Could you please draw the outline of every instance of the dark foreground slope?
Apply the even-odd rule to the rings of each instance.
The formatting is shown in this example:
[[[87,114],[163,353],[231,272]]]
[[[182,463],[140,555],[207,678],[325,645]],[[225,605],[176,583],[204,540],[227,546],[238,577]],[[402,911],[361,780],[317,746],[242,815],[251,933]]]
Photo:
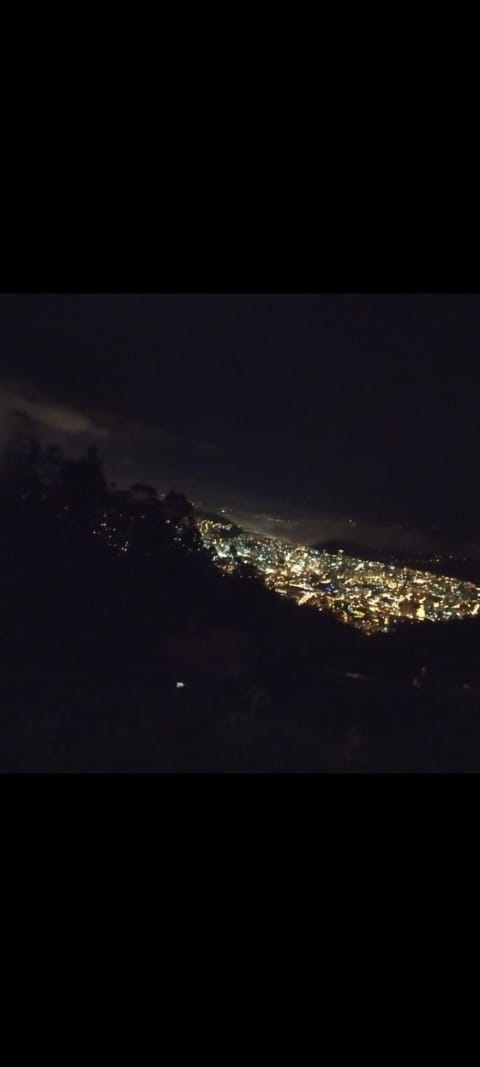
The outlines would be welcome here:
[[[368,638],[309,608],[300,608],[268,591],[248,567],[237,577],[225,577],[215,568],[199,541],[191,505],[177,493],[159,501],[151,489],[139,486],[128,495],[106,485],[96,456],[81,466],[31,453],[3,482],[0,517],[0,772],[328,772],[477,771],[480,767],[480,740],[477,666],[480,628],[475,624],[406,627],[400,634]]]

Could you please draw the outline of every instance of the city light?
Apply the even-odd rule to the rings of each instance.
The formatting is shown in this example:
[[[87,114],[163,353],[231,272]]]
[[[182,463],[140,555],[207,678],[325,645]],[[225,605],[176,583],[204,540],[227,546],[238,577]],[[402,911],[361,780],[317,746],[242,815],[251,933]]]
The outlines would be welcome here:
[[[304,546],[296,546],[275,537],[244,532],[233,536],[231,526],[206,518],[198,523],[204,543],[212,551],[216,564],[224,571],[233,572],[239,563],[250,563],[257,567],[268,587],[302,605],[306,604],[334,614],[341,620],[369,633],[392,630],[402,620],[421,621],[437,621],[476,616],[480,610],[480,589],[472,583],[409,567],[355,558],[341,550],[337,553],[329,553]]]

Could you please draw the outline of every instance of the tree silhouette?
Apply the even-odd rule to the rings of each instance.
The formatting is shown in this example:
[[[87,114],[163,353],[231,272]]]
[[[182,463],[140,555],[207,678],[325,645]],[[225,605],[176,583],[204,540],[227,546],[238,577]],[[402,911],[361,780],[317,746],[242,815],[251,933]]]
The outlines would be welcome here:
[[[189,552],[199,552],[202,548],[202,540],[196,525],[193,505],[184,494],[171,490],[165,495],[163,503],[166,521],[172,528],[174,541]]]
[[[63,508],[75,522],[82,526],[93,530],[105,508],[108,500],[106,479],[103,472],[101,459],[96,444],[88,448],[84,457],[77,461],[67,460],[63,465],[59,489],[59,497],[62,502]]]
[[[62,452],[59,446],[52,444],[46,448],[41,457],[40,464],[40,469],[44,492],[44,495],[53,493],[59,489],[62,479],[65,462],[63,458]]]
[[[30,418],[21,412],[13,412],[10,417],[10,433],[3,451],[2,476],[2,489],[4,494],[14,497],[18,500],[32,502],[39,499],[41,491],[41,481],[39,472],[40,446],[34,432],[34,424]]]
[[[133,555],[153,559],[157,559],[163,556],[171,542],[171,535],[166,522],[164,508],[162,502],[158,500],[156,491],[153,487],[138,483],[131,487],[129,498],[129,549]]]
[[[130,491],[132,494],[151,499],[157,497],[157,493],[156,489],[148,485],[141,483],[136,483],[131,487]]]

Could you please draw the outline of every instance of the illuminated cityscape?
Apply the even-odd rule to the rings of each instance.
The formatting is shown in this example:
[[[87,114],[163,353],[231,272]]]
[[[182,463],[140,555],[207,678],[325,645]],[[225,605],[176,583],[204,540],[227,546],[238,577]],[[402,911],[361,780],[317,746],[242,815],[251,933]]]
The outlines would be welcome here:
[[[299,605],[306,604],[334,613],[339,619],[369,633],[392,630],[402,619],[439,621],[474,616],[480,612],[480,588],[471,583],[405,566],[359,559],[342,553],[328,553],[273,537],[240,531],[230,523],[212,519],[199,519],[198,524],[204,543],[212,552],[215,562],[224,571],[233,572],[239,564],[252,564],[260,571],[267,585],[281,595],[294,599]]]

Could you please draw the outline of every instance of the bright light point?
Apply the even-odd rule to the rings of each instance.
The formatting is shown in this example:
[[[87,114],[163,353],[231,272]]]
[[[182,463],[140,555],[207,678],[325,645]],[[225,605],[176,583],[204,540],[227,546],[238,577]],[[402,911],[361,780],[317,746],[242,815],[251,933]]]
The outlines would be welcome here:
[[[185,687],[185,683],[180,681],[177,681],[176,686],[177,690],[179,688],[183,688]]]

